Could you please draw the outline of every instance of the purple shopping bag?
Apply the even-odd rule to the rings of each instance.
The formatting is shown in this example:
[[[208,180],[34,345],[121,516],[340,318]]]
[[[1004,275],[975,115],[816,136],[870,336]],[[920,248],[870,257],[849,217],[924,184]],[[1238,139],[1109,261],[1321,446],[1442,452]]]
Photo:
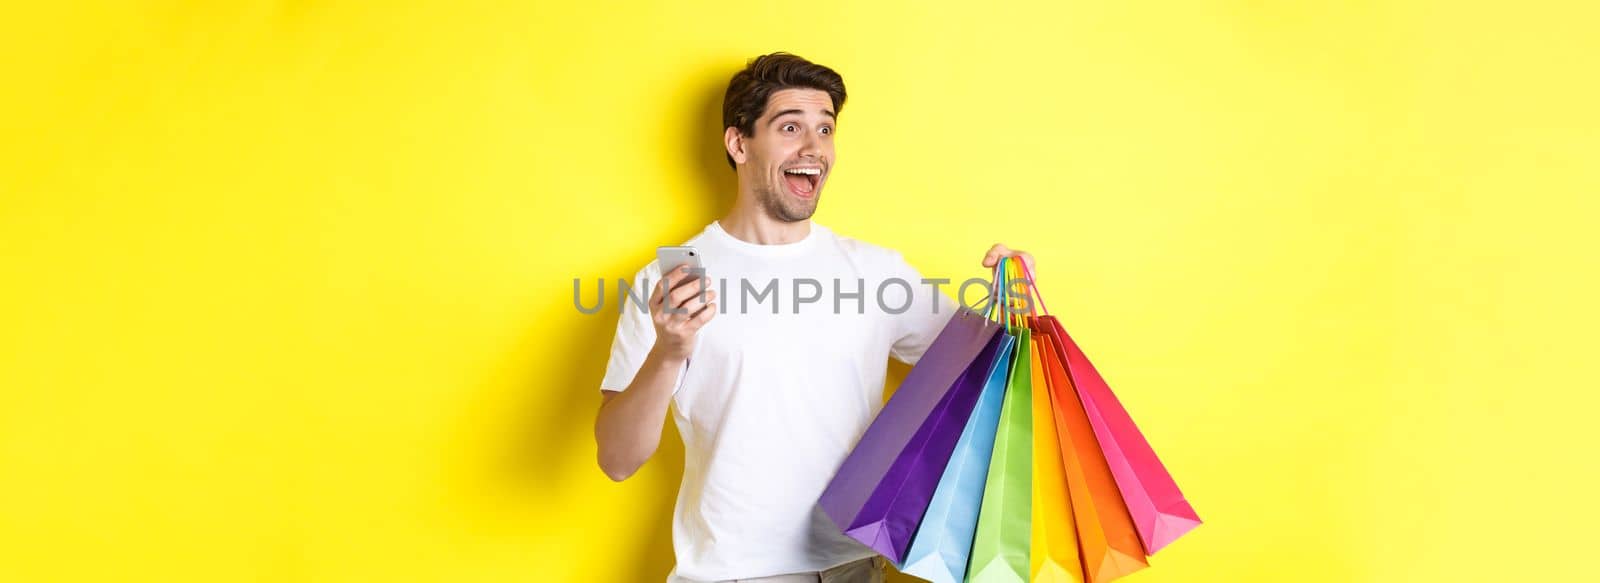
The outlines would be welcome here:
[[[996,333],[966,369],[922,424],[874,490],[846,533],[873,548],[896,564],[902,562],[944,470],[983,390],[988,374],[994,365],[1005,335]]]
[[[1003,326],[962,305],[932,343],[867,429],[820,496],[818,504],[841,531],[876,548],[883,546],[868,541],[878,541],[882,523],[862,522],[858,520],[881,482],[899,478],[890,476],[891,469],[928,419],[952,391],[960,378],[986,348],[990,346]],[[929,493],[937,479],[943,464],[937,465],[929,486]],[[900,541],[909,542],[914,525]],[[952,439],[959,438],[959,423]]]

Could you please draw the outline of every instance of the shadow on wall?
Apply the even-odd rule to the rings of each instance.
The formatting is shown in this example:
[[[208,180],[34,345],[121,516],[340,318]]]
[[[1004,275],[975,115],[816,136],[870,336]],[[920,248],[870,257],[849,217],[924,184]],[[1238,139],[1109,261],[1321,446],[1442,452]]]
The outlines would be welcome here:
[[[540,464],[553,452],[569,452],[575,448],[594,451],[594,416],[601,399],[599,390],[618,317],[608,309],[609,318],[581,317],[572,320],[567,337],[573,357],[557,367],[557,386],[571,389],[553,398],[537,392],[549,391],[549,379],[529,384],[527,399],[542,406],[528,408],[512,434],[516,444],[511,444],[514,478],[521,484],[542,484],[535,497],[561,497],[575,494],[556,482],[576,482],[573,476],[540,476],[548,471]],[[696,218],[690,230],[671,240],[639,240],[642,255],[629,258],[604,258],[594,263],[611,270],[602,274],[631,274],[650,260],[655,245],[674,245],[689,239],[730,207],[739,184],[725,158],[722,137],[722,97],[733,71],[729,69],[722,74],[700,77],[685,85],[693,92],[694,112],[664,112],[660,119],[683,120],[681,127],[671,129],[684,146],[673,149],[681,159],[668,161],[685,168],[694,168],[694,190],[702,194],[682,201]],[[662,581],[672,569],[672,509],[683,474],[683,442],[669,417],[656,454],[633,476],[616,486],[649,501],[635,516],[643,533],[634,549],[618,548],[618,561],[628,565],[626,581]]]
[[[575,494],[570,486],[587,481],[584,476],[550,476],[551,459],[583,454],[589,461],[555,467],[590,467],[597,477],[601,471],[593,463],[593,419],[601,399],[599,390],[619,314],[606,310],[609,317],[581,316],[566,321],[571,331],[565,342],[571,357],[553,367],[553,378],[528,383],[511,436],[509,461],[495,461],[517,487],[517,494],[549,501]],[[672,150],[672,165],[695,169],[693,191],[704,194],[681,202],[698,217],[690,231],[669,241],[639,241],[641,254],[624,258],[601,258],[593,263],[606,274],[630,274],[653,258],[653,246],[685,241],[732,206],[737,181],[727,165],[721,138],[721,104],[730,70],[724,75],[699,77],[688,83],[695,108],[691,116],[669,112],[661,118],[685,120],[680,126],[666,129],[681,137],[683,147]],[[630,489],[629,496],[648,501],[632,519],[637,521],[637,547],[614,552],[629,581],[663,581],[674,563],[671,535],[671,515],[682,473],[684,451],[674,423],[669,418],[656,455],[633,477],[612,487]],[[548,395],[551,386],[566,388],[557,395]]]
[[[538,299],[533,311],[544,316],[513,346],[505,347],[509,356],[485,386],[462,388],[481,397],[468,405],[465,424],[492,418],[498,429],[489,443],[474,442],[481,429],[459,431],[455,458],[470,466],[449,474],[462,480],[452,486],[471,495],[460,496],[462,517],[478,529],[486,529],[579,556],[592,555],[594,541],[559,530],[544,518],[596,493],[584,489],[609,488],[609,495],[640,501],[622,528],[629,536],[606,542],[610,564],[600,566],[607,576],[629,581],[664,581],[674,563],[671,535],[671,517],[684,463],[684,449],[674,423],[668,419],[657,453],[633,476],[619,485],[609,482],[596,463],[593,423],[602,398],[600,388],[620,313],[615,288],[608,285],[612,295],[601,314],[578,314],[566,292]],[[726,162],[721,134],[721,101],[731,69],[721,77],[702,76],[685,83],[695,104],[692,116],[673,112],[662,119],[684,119],[680,127],[666,129],[682,136],[668,162],[693,169],[696,183],[681,204],[695,220],[691,229],[665,240],[637,240],[638,253],[622,257],[592,257],[587,265],[609,281],[630,276],[654,257],[654,246],[685,242],[732,205],[737,182]],[[555,347],[551,347],[550,330],[564,331]],[[507,378],[516,379],[509,393],[500,389]]]

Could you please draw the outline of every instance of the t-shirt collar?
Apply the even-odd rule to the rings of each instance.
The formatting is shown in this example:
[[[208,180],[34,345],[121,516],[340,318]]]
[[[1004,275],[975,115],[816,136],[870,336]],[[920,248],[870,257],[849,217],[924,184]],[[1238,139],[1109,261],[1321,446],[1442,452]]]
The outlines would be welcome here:
[[[705,232],[716,241],[734,250],[744,254],[770,257],[791,255],[802,252],[814,245],[816,240],[826,231],[826,228],[812,220],[808,234],[799,241],[781,244],[761,244],[744,241],[729,234],[720,224],[720,220],[715,220],[706,227]]]

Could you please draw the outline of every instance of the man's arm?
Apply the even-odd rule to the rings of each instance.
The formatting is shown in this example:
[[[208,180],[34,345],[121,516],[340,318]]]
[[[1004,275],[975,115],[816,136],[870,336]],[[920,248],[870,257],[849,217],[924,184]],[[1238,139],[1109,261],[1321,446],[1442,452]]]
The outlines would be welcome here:
[[[621,481],[629,477],[651,457],[658,447],[664,425],[666,412],[681,368],[686,361],[664,355],[652,349],[632,382],[625,391],[602,390],[603,400],[595,425],[595,434],[598,447],[598,462],[603,471],[614,481]]]
[[[664,295],[662,282],[657,282],[650,300],[652,323],[656,330],[656,340],[637,373],[624,391],[602,390],[603,399],[595,424],[595,436],[598,447],[598,463],[607,476],[617,482],[632,476],[656,451],[679,373],[689,358],[697,331],[715,315],[714,291],[706,290],[702,299],[702,286],[689,283],[695,281],[681,265],[667,274],[677,285]],[[665,305],[676,306],[679,310],[667,311]]]

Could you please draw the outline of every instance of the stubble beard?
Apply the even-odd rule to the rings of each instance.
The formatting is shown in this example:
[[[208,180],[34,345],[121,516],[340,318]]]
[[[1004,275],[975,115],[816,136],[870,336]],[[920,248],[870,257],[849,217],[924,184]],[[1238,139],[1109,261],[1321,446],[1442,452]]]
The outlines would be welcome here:
[[[810,200],[793,200],[776,189],[770,188],[762,189],[758,198],[764,210],[770,217],[783,222],[796,222],[809,219],[815,212],[820,196],[820,183],[818,189]]]

